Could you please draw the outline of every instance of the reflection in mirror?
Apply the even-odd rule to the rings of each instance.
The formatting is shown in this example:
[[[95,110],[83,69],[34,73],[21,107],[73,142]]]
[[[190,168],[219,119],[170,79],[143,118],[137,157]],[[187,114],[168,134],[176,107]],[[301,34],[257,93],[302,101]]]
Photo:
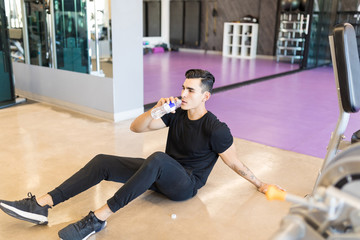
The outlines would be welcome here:
[[[12,60],[34,65],[43,66],[84,73],[88,73],[99,76],[112,77],[111,30],[110,0],[41,0],[5,0],[6,14],[9,24],[9,30]]]
[[[90,63],[87,36],[88,27],[87,23],[86,2],[85,0],[63,1],[65,0],[54,0],[54,15],[55,31],[56,53],[56,58],[57,68],[67,70],[84,73],[89,73],[90,69]]]
[[[13,61],[22,62],[26,61],[25,60],[24,46],[23,39],[23,25],[21,5],[21,0],[5,0],[4,2],[9,31],[9,35],[11,48],[11,54]]]
[[[4,105],[8,105],[10,101],[14,100],[13,82],[12,69],[10,59],[10,54],[8,42],[7,25],[7,21],[4,9],[4,1],[0,0],[0,107],[1,109]]]
[[[49,36],[48,26],[46,18],[49,13],[49,6],[43,1],[38,1],[24,0],[24,4],[26,16],[27,36],[28,46],[28,50],[27,52],[29,60],[29,64],[41,66],[49,66],[50,62],[49,55],[50,57]]]
[[[112,78],[112,55],[111,48],[112,50],[111,31],[111,0],[97,0],[95,1],[88,1],[88,11],[89,15],[88,18],[89,24],[88,24],[90,35],[90,50],[91,54],[92,74],[102,76],[100,75],[104,75],[107,77]]]

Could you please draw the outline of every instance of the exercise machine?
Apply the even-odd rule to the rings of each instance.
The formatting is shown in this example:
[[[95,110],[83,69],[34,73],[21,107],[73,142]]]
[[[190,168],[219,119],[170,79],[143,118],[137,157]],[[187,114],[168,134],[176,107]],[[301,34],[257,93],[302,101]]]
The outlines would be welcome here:
[[[277,231],[270,239],[273,240],[321,240],[325,239],[330,240],[360,240],[360,144],[358,143],[348,149],[338,154],[327,168],[323,172],[318,183],[316,190],[312,195],[305,198],[289,194],[274,187],[270,187],[267,193],[268,200],[284,200],[294,203],[289,212],[281,221],[280,227]]]
[[[340,113],[337,125],[328,146],[328,150],[314,187],[312,194],[304,198],[289,194],[274,187],[270,187],[267,193],[268,200],[286,200],[294,203],[290,210],[288,215],[283,218],[279,230],[270,238],[273,240],[319,240],[323,239],[334,240],[360,240],[360,143],[356,143],[352,145],[343,142],[343,134],[346,128],[351,114],[360,111],[360,67],[356,37],[354,28],[349,23],[343,23],[335,26],[332,33],[329,37],[332,60],[338,95]]]

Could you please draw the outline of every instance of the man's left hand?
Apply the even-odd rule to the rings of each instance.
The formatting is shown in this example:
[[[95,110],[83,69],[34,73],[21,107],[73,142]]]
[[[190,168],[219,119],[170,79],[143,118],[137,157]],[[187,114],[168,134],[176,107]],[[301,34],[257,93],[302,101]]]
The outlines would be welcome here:
[[[270,185],[274,186],[282,191],[285,191],[285,189],[284,189],[279,186],[274,184],[270,184],[262,183],[260,187],[259,186],[257,190],[262,193],[265,194],[267,192],[268,188]]]

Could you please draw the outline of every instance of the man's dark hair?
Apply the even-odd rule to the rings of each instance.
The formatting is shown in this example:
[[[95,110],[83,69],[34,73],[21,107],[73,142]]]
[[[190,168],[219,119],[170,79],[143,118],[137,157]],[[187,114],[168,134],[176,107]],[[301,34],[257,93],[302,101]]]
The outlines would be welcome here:
[[[188,79],[197,78],[201,79],[202,88],[203,92],[207,91],[211,93],[212,93],[213,87],[213,85],[215,81],[215,77],[208,71],[200,69],[190,69],[185,73],[185,77]]]

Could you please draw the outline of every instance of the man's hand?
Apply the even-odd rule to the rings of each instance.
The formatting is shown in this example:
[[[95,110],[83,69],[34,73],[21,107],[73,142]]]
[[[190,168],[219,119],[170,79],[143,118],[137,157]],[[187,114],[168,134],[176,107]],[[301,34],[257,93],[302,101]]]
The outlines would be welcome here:
[[[176,96],[175,98],[171,96],[172,97],[166,98],[161,98],[153,108],[159,107],[166,103],[169,104],[170,102],[174,103],[179,100],[178,99]],[[175,111],[172,111],[172,113],[175,113]]]
[[[277,185],[271,184],[262,183],[258,188],[257,190],[262,193],[265,194],[267,192],[268,188],[270,185],[274,186],[282,191],[286,191],[284,189]]]
[[[160,119],[153,119],[151,115],[151,110],[157,107],[161,106],[165,103],[173,102],[177,101],[178,98],[170,97],[168,98],[161,98],[153,108],[137,117],[132,123],[130,127],[131,131],[138,133],[150,131],[160,129],[166,127],[165,123]],[[172,112],[175,113],[175,111]]]

